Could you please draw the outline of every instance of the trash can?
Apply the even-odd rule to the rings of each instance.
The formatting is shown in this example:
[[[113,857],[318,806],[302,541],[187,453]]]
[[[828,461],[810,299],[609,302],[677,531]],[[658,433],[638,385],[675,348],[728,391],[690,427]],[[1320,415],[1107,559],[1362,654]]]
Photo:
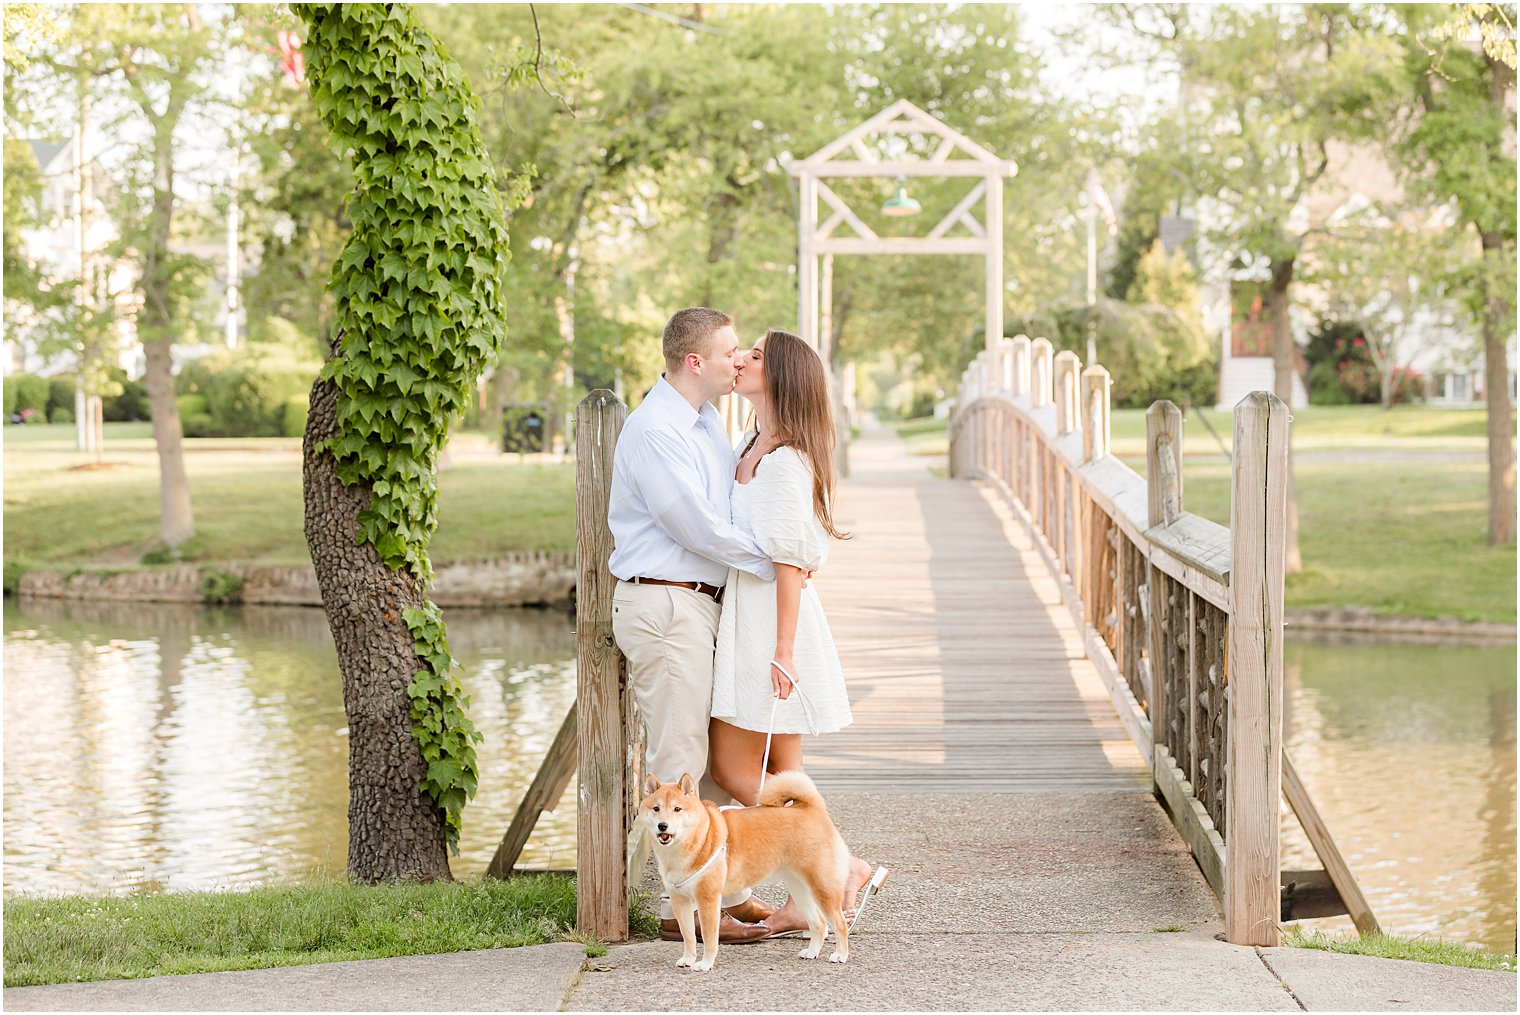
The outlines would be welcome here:
[[[545,450],[547,435],[546,431],[547,407],[540,403],[520,403],[503,407],[503,427],[501,448],[504,453],[540,453]]]

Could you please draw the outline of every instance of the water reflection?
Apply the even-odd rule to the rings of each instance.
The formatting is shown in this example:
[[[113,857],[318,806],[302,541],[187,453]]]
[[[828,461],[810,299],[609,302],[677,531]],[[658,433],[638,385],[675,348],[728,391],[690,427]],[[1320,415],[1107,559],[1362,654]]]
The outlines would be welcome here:
[[[314,865],[340,871],[346,862],[346,724],[332,643],[321,610],[253,606],[239,609],[29,600],[5,602],[4,850],[6,891],[66,892],[212,888],[299,878]],[[1516,649],[1382,644],[1315,644],[1299,640],[1286,646],[1288,749],[1385,928],[1406,933],[1430,932],[1504,951],[1514,950],[1516,873]],[[571,617],[560,612],[452,610],[448,614],[450,644],[462,662],[474,720],[482,732],[480,794],[467,810],[456,874],[483,871],[574,696]],[[574,866],[574,781],[554,813],[545,815],[522,863],[539,867]],[[1284,820],[1284,866],[1300,870],[1320,866],[1291,815]],[[1322,929],[1350,928],[1347,919],[1311,922]]]
[[[331,637],[319,609],[270,607],[211,609],[192,606],[9,600],[5,601],[5,889],[46,892],[190,889],[265,883],[295,876],[315,866],[341,870],[346,862],[346,723]],[[480,792],[467,810],[456,874],[483,870],[573,697],[573,634],[569,616],[560,612],[454,610],[448,616],[451,647],[462,663],[474,721],[482,731]],[[529,866],[574,866],[574,790],[552,813],[545,815],[521,862]]]
[[[1384,929],[1407,934],[1425,933],[1475,943],[1494,951],[1514,952],[1516,931],[1516,656],[1515,646],[1481,647],[1375,643],[1328,644],[1294,640],[1285,649],[1287,748]],[[1321,866],[1290,811],[1284,818],[1283,867],[1305,870]],[[1338,931],[1352,927],[1348,918],[1303,922],[1308,928]]]

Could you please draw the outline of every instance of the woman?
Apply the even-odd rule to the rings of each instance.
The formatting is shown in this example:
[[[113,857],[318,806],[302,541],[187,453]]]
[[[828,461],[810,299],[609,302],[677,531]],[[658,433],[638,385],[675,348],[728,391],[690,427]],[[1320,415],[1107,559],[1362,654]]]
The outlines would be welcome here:
[[[831,509],[835,436],[824,368],[817,354],[795,335],[772,328],[741,361],[734,391],[751,402],[754,428],[746,433],[732,499],[733,524],[750,530],[761,549],[774,560],[776,579],[772,583],[732,568],[729,573],[717,639],[710,742],[712,776],[722,789],[747,807],[757,802],[763,765],[767,774],[804,770],[801,735],[834,732],[853,721],[836,649],[816,591],[804,582],[804,572],[819,569],[827,562],[829,538],[849,538],[834,525]],[[868,884],[877,891],[887,874],[852,856],[844,908],[853,911],[858,893]],[[805,919],[791,900],[766,921],[776,937],[806,928]],[[767,733],[772,734],[766,763]]]

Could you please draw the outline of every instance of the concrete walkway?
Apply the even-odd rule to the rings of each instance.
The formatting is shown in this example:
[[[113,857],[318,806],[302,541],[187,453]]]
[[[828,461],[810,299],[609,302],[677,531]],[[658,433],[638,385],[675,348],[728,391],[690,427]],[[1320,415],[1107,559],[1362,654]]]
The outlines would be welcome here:
[[[1289,949],[1255,949],[1222,943],[1220,909],[1186,848],[1152,795],[1138,754],[1119,726],[1051,582],[1020,528],[973,485],[937,479],[892,436],[877,433],[854,445],[855,475],[841,493],[840,522],[857,533],[818,580],[850,682],[856,726],[809,748],[809,761],[845,839],[858,854],[893,870],[886,890],[869,904],[847,966],[799,960],[797,939],[727,947],[708,975],[675,969],[681,945],[650,940],[615,946],[595,960],[574,944],[278,969],[5,990],[5,1007],[16,1010],[654,1010],[1417,1010],[1514,1011],[1515,975]],[[779,888],[763,885],[761,894],[779,902]]]

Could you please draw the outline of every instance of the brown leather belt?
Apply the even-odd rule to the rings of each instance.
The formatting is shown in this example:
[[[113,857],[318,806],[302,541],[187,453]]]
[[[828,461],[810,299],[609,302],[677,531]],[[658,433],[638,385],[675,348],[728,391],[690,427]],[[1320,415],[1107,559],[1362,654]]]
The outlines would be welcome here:
[[[642,577],[635,577],[629,580],[633,584],[669,586],[685,588],[708,596],[721,604],[724,590],[723,586],[716,586],[697,581],[686,582],[665,580]]]

